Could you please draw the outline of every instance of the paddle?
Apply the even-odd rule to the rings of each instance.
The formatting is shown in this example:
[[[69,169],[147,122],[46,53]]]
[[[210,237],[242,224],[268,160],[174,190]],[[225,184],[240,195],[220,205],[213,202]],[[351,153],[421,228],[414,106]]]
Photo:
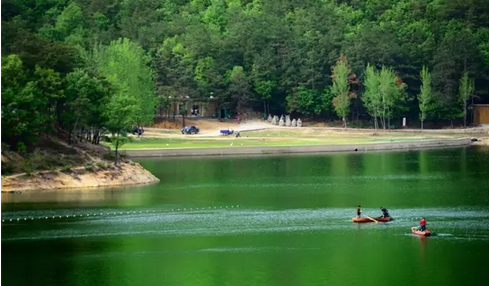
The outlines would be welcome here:
[[[370,217],[367,216],[365,217],[375,222],[376,223],[378,223],[378,221]]]

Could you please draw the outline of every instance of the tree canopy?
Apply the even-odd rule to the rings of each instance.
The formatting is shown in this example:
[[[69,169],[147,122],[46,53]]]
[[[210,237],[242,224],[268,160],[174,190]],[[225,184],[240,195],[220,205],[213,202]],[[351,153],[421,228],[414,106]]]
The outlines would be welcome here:
[[[31,140],[40,134],[61,128],[70,131],[76,138],[87,132],[101,136],[105,131],[113,133],[113,109],[125,104],[134,107],[126,119],[120,118],[127,129],[132,124],[150,124],[155,114],[155,107],[168,108],[168,96],[179,96],[205,100],[211,94],[236,114],[252,109],[273,114],[292,112],[329,120],[358,118],[389,127],[389,121],[407,117],[412,121],[425,120],[439,121],[466,118],[469,101],[465,99],[469,90],[475,103],[489,103],[489,7],[485,0],[453,1],[419,0],[303,0],[264,1],[259,0],[4,0],[2,6],[2,124],[5,139],[11,143]],[[425,116],[427,87],[419,75],[424,65],[430,71],[429,116]],[[334,68],[338,61],[347,63],[349,91],[341,87],[345,82]]]

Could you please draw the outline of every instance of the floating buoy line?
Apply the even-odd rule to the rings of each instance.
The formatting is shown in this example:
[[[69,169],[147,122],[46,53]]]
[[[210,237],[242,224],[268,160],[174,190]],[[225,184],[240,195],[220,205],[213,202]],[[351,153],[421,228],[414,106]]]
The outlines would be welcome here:
[[[2,219],[2,223],[15,222],[31,221],[40,220],[56,220],[72,218],[91,217],[104,217],[111,216],[132,215],[137,214],[160,213],[170,213],[194,211],[201,211],[221,209],[228,209],[239,208],[239,205],[232,205],[230,206],[222,206],[190,208],[172,208],[160,210],[155,210],[133,211],[99,212],[79,214],[67,215],[62,215],[36,216],[29,216],[17,218]]]

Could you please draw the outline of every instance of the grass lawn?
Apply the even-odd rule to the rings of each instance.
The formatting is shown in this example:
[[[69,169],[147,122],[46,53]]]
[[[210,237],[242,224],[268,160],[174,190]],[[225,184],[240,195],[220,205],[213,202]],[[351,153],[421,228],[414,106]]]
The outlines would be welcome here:
[[[251,132],[242,132],[243,137],[239,138],[231,137],[196,137],[176,135],[175,137],[147,138],[132,138],[132,140],[121,147],[120,150],[155,149],[178,148],[206,148],[227,147],[232,146],[236,147],[257,146],[290,146],[313,145],[323,145],[375,143],[403,141],[414,141],[426,139],[433,139],[443,137],[441,136],[416,136],[412,134],[407,135],[399,134],[378,135],[374,136],[372,134],[331,132],[323,135],[313,134],[301,134],[278,131],[269,132],[271,136],[267,136],[267,131],[255,131]],[[113,149],[115,146],[105,143]]]

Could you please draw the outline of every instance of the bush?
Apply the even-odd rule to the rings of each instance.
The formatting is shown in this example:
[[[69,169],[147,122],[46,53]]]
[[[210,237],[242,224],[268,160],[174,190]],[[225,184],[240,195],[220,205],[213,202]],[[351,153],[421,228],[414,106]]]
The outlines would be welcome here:
[[[17,148],[16,148],[18,153],[25,154],[27,149],[25,144],[22,142],[18,142],[17,144]]]
[[[116,160],[115,159],[115,155],[111,152],[107,152],[109,153],[105,153],[103,156],[104,159],[110,161]]]
[[[25,173],[29,175],[34,171],[39,169],[43,169],[43,158],[41,153],[39,149],[36,149],[33,154],[32,154],[27,158],[23,161],[22,169]]]
[[[106,169],[108,167],[106,163],[100,162],[96,164],[97,167],[102,169]]]
[[[66,165],[61,168],[61,172],[71,172],[72,166],[73,165]]]
[[[2,162],[1,167],[1,174],[4,175],[9,175],[13,173],[14,173],[14,167],[11,163],[7,162]]]
[[[85,166],[85,170],[89,172],[93,172],[96,171],[96,167],[92,164],[90,164],[92,163],[88,164]]]
[[[44,160],[46,165],[49,169],[59,167],[64,165],[61,158],[57,156],[46,156]]]
[[[10,145],[6,143],[2,142],[1,143],[1,151],[9,151],[10,149]]]
[[[30,159],[32,160],[35,169],[45,169],[45,163],[43,155],[41,153],[40,149],[38,149],[36,148],[32,155],[31,154]]]
[[[29,159],[25,159],[23,163],[21,168],[23,172],[24,172],[28,175],[29,175],[34,171],[36,167],[34,163],[32,158],[27,158]]]

